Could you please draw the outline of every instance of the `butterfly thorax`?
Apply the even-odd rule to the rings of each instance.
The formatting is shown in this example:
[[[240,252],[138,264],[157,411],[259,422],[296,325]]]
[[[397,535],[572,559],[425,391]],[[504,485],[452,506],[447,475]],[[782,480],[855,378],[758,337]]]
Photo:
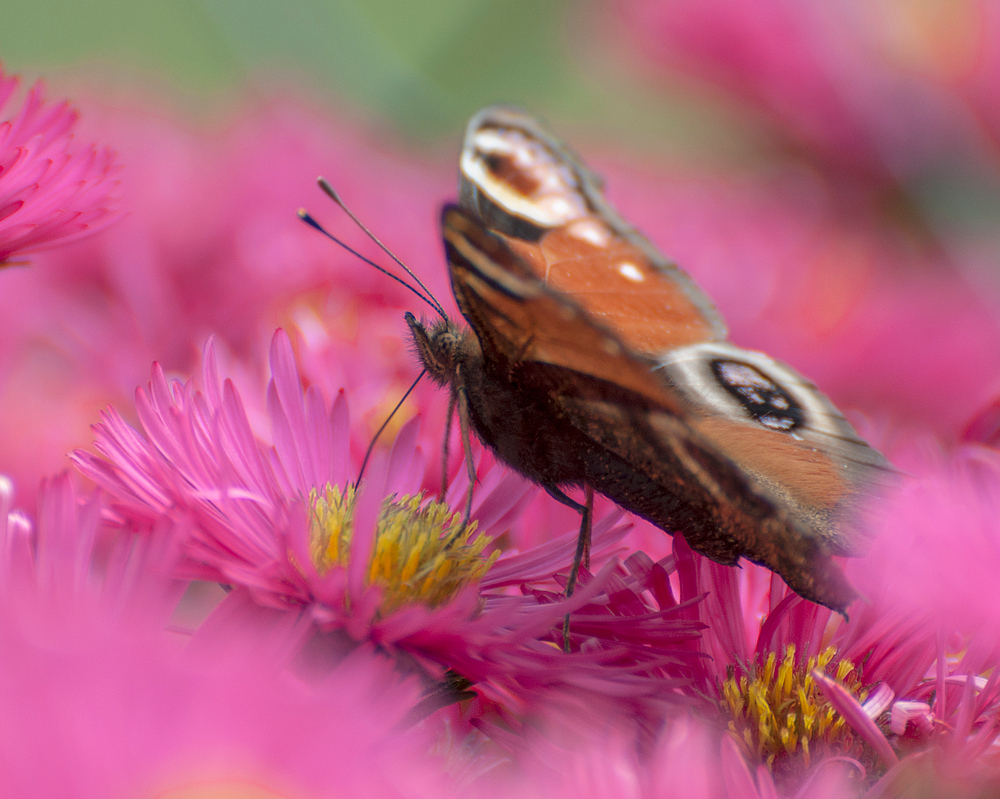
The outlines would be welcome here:
[[[547,403],[545,393],[521,384],[514,374],[484,359],[482,345],[473,331],[448,321],[427,325],[409,314],[405,314],[417,352],[426,370],[437,383],[450,389],[467,410],[470,425],[482,442],[492,449],[501,460],[528,477],[544,485],[580,484],[584,477],[584,460],[580,456],[582,441],[576,441],[570,446],[566,438],[581,438],[580,433],[564,423]]]

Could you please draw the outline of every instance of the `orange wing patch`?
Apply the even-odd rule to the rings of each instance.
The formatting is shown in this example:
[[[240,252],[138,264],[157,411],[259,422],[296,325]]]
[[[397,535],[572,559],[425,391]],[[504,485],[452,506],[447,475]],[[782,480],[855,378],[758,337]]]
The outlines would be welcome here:
[[[577,235],[573,225],[546,233],[541,240],[540,247],[545,263],[544,281],[553,289],[570,295],[593,316],[610,328],[634,351],[652,356],[676,347],[717,338],[711,322],[680,284],[652,265],[644,252],[632,242],[616,235],[609,235],[606,246],[600,247]]]
[[[475,328],[509,361],[546,363],[565,368],[617,385],[643,397],[652,404],[673,413],[681,412],[680,402],[650,367],[650,363],[626,351],[615,336],[594,322],[571,300],[548,289],[531,276],[502,238],[482,228],[461,208],[447,207],[443,215],[442,228],[447,245],[454,291],[464,315],[476,321]]]
[[[772,483],[784,486],[792,497],[808,506],[832,511],[848,490],[843,467],[804,442],[775,431],[754,427],[717,418],[694,420],[693,426],[738,465]]]

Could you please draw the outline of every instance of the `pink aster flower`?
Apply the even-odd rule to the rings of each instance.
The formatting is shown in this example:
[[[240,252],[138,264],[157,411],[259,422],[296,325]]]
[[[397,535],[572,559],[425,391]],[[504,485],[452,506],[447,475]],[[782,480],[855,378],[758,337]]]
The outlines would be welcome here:
[[[249,404],[264,395],[268,343],[277,321],[309,343],[303,363],[307,376],[331,395],[348,385],[373,427],[379,424],[416,375],[402,336],[405,292],[306,229],[294,214],[305,198],[316,196],[315,175],[325,173],[396,250],[423,273],[443,298],[447,292],[435,230],[436,205],[447,193],[452,171],[433,169],[373,149],[362,131],[289,101],[274,101],[240,111],[201,130],[143,107],[89,103],[81,135],[114,142],[129,169],[121,173],[120,206],[129,213],[97,237],[38,254],[35,269],[5,270],[0,305],[0,471],[14,479],[28,505],[41,478],[65,467],[65,453],[87,442],[96,407],[131,404],[134,388],[148,377],[150,362],[159,361],[168,373],[191,373],[205,339],[214,335],[220,357]],[[423,384],[399,416],[407,420],[434,390]],[[264,410],[251,405],[247,410],[255,420]],[[323,208],[315,207],[317,216],[329,222]]]
[[[171,532],[162,525],[141,541],[129,535],[109,535],[101,515],[107,510],[99,494],[80,495],[67,474],[44,481],[38,495],[36,512],[30,515],[13,507],[13,485],[6,477],[0,479],[0,606],[18,608],[24,619],[33,614],[50,632],[62,623],[71,629],[78,614],[101,613],[107,622],[154,631],[164,628],[187,584],[174,578],[170,565],[177,558]]]
[[[1000,572],[1000,458],[994,450],[971,445],[943,463],[909,457],[904,463],[915,475],[880,513],[875,545],[867,557],[845,561],[846,572],[863,597],[850,608],[850,621],[793,595],[775,575],[750,564],[739,570],[719,566],[690,551],[680,536],[674,538],[674,555],[658,563],[679,600],[705,596],[687,612],[705,625],[702,635],[689,645],[705,654],[696,684],[705,697],[715,697],[717,713],[751,772],[764,768],[780,789],[796,794],[834,761],[849,766],[842,785],[873,789],[873,795],[900,796],[922,779],[941,786],[940,795],[968,795],[1000,781],[996,753],[1000,740],[1000,695],[995,668],[1000,659],[1000,616],[997,612],[996,574]]]
[[[850,767],[838,762],[829,762],[797,791],[783,791],[765,768],[749,768],[733,739],[709,719],[696,713],[682,713],[671,719],[648,748],[638,753],[629,736],[609,721],[601,735],[581,745],[566,746],[530,731],[525,734],[532,757],[517,762],[509,774],[493,778],[492,791],[476,784],[471,785],[470,796],[520,796],[529,799],[581,797],[585,799],[613,796],[628,799],[651,797],[666,799],[768,799],[808,797],[812,799],[846,799],[859,795],[847,777]]]
[[[361,647],[318,673],[289,670],[290,643],[297,637],[294,625],[277,626],[266,619],[245,617],[241,625],[210,625],[189,637],[178,602],[187,584],[174,578],[177,532],[165,518],[156,530],[136,537],[114,524],[99,494],[79,495],[65,474],[43,485],[34,514],[12,508],[11,482],[0,479],[0,713],[9,723],[0,739],[0,779],[7,794],[20,797],[181,796],[209,793],[262,796],[360,795],[411,796],[426,788],[434,796],[448,790],[448,779],[431,753],[433,728],[404,725],[406,710],[417,702],[419,686],[370,647]]]
[[[536,489],[520,478],[498,467],[486,470],[476,490],[472,516],[479,529],[462,532],[458,515],[419,496],[425,466],[414,420],[401,429],[389,455],[376,453],[359,493],[347,482],[356,472],[351,462],[349,420],[343,393],[329,408],[315,386],[303,393],[288,338],[279,331],[272,344],[268,407],[271,445],[255,439],[238,393],[230,382],[219,383],[212,345],[206,349],[202,393],[189,385],[169,384],[157,367],[148,391],[137,391],[137,412],[146,433],[143,437],[111,410],[97,428],[99,457],[80,451],[73,456],[80,468],[114,497],[116,513],[138,527],[167,519],[187,531],[179,576],[222,583],[233,588],[208,623],[234,624],[233,619],[267,607],[354,642],[372,641],[387,651],[404,653],[436,680],[445,679],[447,669],[460,675],[480,695],[479,715],[529,712],[540,695],[594,717],[601,702],[628,701],[638,716],[661,718],[668,703],[686,701],[680,687],[689,682],[696,653],[686,646],[700,631],[681,605],[656,593],[657,572],[634,557],[621,566],[610,555],[627,528],[608,516],[594,525],[594,554],[599,573],[584,572],[571,600],[562,595],[577,539],[576,524],[564,535],[516,554],[491,552],[493,538],[511,529]],[[563,652],[562,620],[573,612],[569,655]]]
[[[417,685],[400,679],[386,659],[360,649],[316,683],[283,678],[284,652],[256,644],[242,661],[220,655],[237,647],[252,648],[245,629],[216,630],[212,645],[181,651],[155,626],[121,625],[115,603],[61,602],[57,614],[32,585],[4,580],[0,612],[0,710],[8,724],[0,742],[0,778],[8,795],[22,797],[76,797],[226,794],[269,796],[361,795],[412,796],[421,784],[447,788],[443,774],[429,761],[430,743],[424,730],[399,731],[405,709],[415,701]],[[74,514],[65,484],[42,494],[38,535],[36,588],[55,595],[87,579],[86,562],[72,557],[73,538],[84,542],[93,531],[93,501]],[[7,522],[5,545],[19,548],[25,540],[18,518]],[[140,569],[131,575],[138,582],[158,574]]]
[[[73,145],[73,133],[79,114],[66,102],[53,106],[45,103],[43,85],[39,82],[29,92],[17,114],[0,125],[0,268],[16,255],[77,240],[103,228],[117,217],[118,198],[116,174],[118,170],[115,153],[106,148],[99,150],[93,145],[81,149]],[[0,112],[8,104],[19,86],[19,80],[0,73]]]
[[[857,653],[866,646],[880,654],[883,683],[892,688],[881,714],[860,705],[878,725],[866,727],[854,697],[840,696],[844,714],[875,748],[892,749],[898,760],[880,782],[883,796],[905,795],[915,784],[929,781],[940,795],[969,796],[991,792],[1000,782],[1000,765],[995,754],[1000,743],[1000,693],[997,689],[996,665],[1000,659],[1000,616],[997,612],[996,576],[1000,563],[1000,457],[995,450],[969,445],[946,459],[924,465],[919,475],[887,509],[878,540],[866,564],[859,564],[859,580],[867,573],[872,606],[883,608],[878,624],[869,630],[867,644],[856,634],[850,644]],[[903,690],[890,677],[908,671]],[[874,641],[874,637],[889,634],[891,648]]]

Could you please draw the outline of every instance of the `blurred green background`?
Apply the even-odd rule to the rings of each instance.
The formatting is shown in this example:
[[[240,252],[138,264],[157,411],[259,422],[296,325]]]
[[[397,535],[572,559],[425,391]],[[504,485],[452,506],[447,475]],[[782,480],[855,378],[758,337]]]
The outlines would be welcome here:
[[[39,0],[17,3],[1,1],[0,55],[7,69],[33,77],[45,75],[55,90],[66,91],[84,83],[108,91],[149,91],[195,115],[206,115],[240,97],[277,90],[297,92],[314,104],[371,115],[420,144],[448,134],[450,147],[471,112],[488,103],[515,102],[564,125],[587,129],[591,137],[639,149],[675,150],[686,159],[741,159],[750,146],[745,135],[736,135],[732,109],[703,92],[665,85],[639,65],[605,4],[592,0],[295,0],[283,3],[240,0],[86,0]]]
[[[673,163],[715,174],[763,167],[802,156],[777,139],[761,113],[707,82],[653,66],[638,53],[634,35],[620,29],[613,0],[221,0],[35,0],[29,3],[0,0],[0,58],[8,71],[47,79],[53,96],[145,99],[151,105],[210,122],[223,119],[243,101],[281,93],[342,117],[357,117],[364,127],[404,138],[414,150],[452,158],[466,120],[482,105],[514,102],[547,120],[569,141],[586,142],[589,153],[601,149],[632,156],[632,163]],[[907,211],[903,224],[925,240],[931,228],[975,236],[995,243],[1000,225],[1000,176],[994,163],[982,163],[983,153],[967,147],[906,176],[890,200]]]

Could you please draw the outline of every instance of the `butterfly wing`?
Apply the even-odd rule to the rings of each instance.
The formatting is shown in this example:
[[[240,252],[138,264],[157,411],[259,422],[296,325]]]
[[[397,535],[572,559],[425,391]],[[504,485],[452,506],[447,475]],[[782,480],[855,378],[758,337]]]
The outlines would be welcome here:
[[[681,406],[661,380],[650,369],[651,364],[629,354],[613,333],[590,321],[586,311],[564,294],[549,289],[536,278],[529,265],[500,237],[485,229],[474,216],[455,206],[446,206],[442,216],[442,227],[454,293],[460,309],[479,339],[487,368],[497,372],[507,372],[526,363],[559,367],[619,386],[680,414]]]
[[[846,595],[827,554],[853,554],[864,544],[857,535],[870,496],[892,482],[895,472],[885,458],[862,440],[834,405],[799,373],[779,361],[725,342],[726,329],[715,307],[690,278],[619,217],[603,197],[600,180],[538,122],[517,108],[494,107],[483,110],[469,122],[461,159],[461,203],[465,213],[446,211],[444,226],[456,298],[482,345],[484,369],[492,372],[495,387],[505,380],[547,398],[547,412],[570,425],[584,437],[572,446],[590,449],[588,468],[606,473],[581,479],[666,529],[680,529],[699,540],[702,551],[724,563],[741,554],[777,570],[797,592],[836,608]],[[658,487],[636,488],[641,471]]]
[[[592,317],[613,331],[633,352],[652,356],[678,346],[725,339],[726,327],[711,301],[684,272],[664,258],[648,241],[621,219],[602,195],[600,181],[571,152],[532,117],[512,107],[489,107],[478,113],[468,125],[460,163],[460,205],[475,215],[484,225],[502,236],[530,270],[548,287],[571,296]]]
[[[835,405],[803,376],[788,366],[762,353],[746,350],[723,341],[690,346],[662,354],[657,370],[669,384],[676,387],[689,411],[688,423],[742,470],[754,477],[767,493],[804,527],[819,535],[830,552],[847,555],[863,553],[867,542],[857,534],[865,529],[864,517],[871,504],[869,500],[892,485],[898,475],[883,455],[863,441]]]
[[[585,483],[669,531],[682,531],[694,548],[722,563],[735,564],[741,555],[777,571],[800,595],[842,610],[855,595],[837,566],[830,560],[822,526],[803,523],[768,483],[735,462],[717,442],[689,422],[687,405],[681,392],[662,379],[653,360],[632,352],[617,336],[566,295],[544,285],[505,238],[483,228],[478,220],[460,208],[448,207],[442,221],[454,292],[461,310],[481,341],[485,379],[479,391],[509,391],[512,384],[521,395],[509,402],[511,408],[530,402],[545,402],[545,425],[534,432],[537,439],[554,439],[558,449],[575,451],[580,457],[553,456],[565,471],[547,475],[541,468],[534,472],[523,456],[508,457],[509,462],[541,481]],[[481,422],[478,429],[502,455],[504,432],[488,429],[497,425]]]

